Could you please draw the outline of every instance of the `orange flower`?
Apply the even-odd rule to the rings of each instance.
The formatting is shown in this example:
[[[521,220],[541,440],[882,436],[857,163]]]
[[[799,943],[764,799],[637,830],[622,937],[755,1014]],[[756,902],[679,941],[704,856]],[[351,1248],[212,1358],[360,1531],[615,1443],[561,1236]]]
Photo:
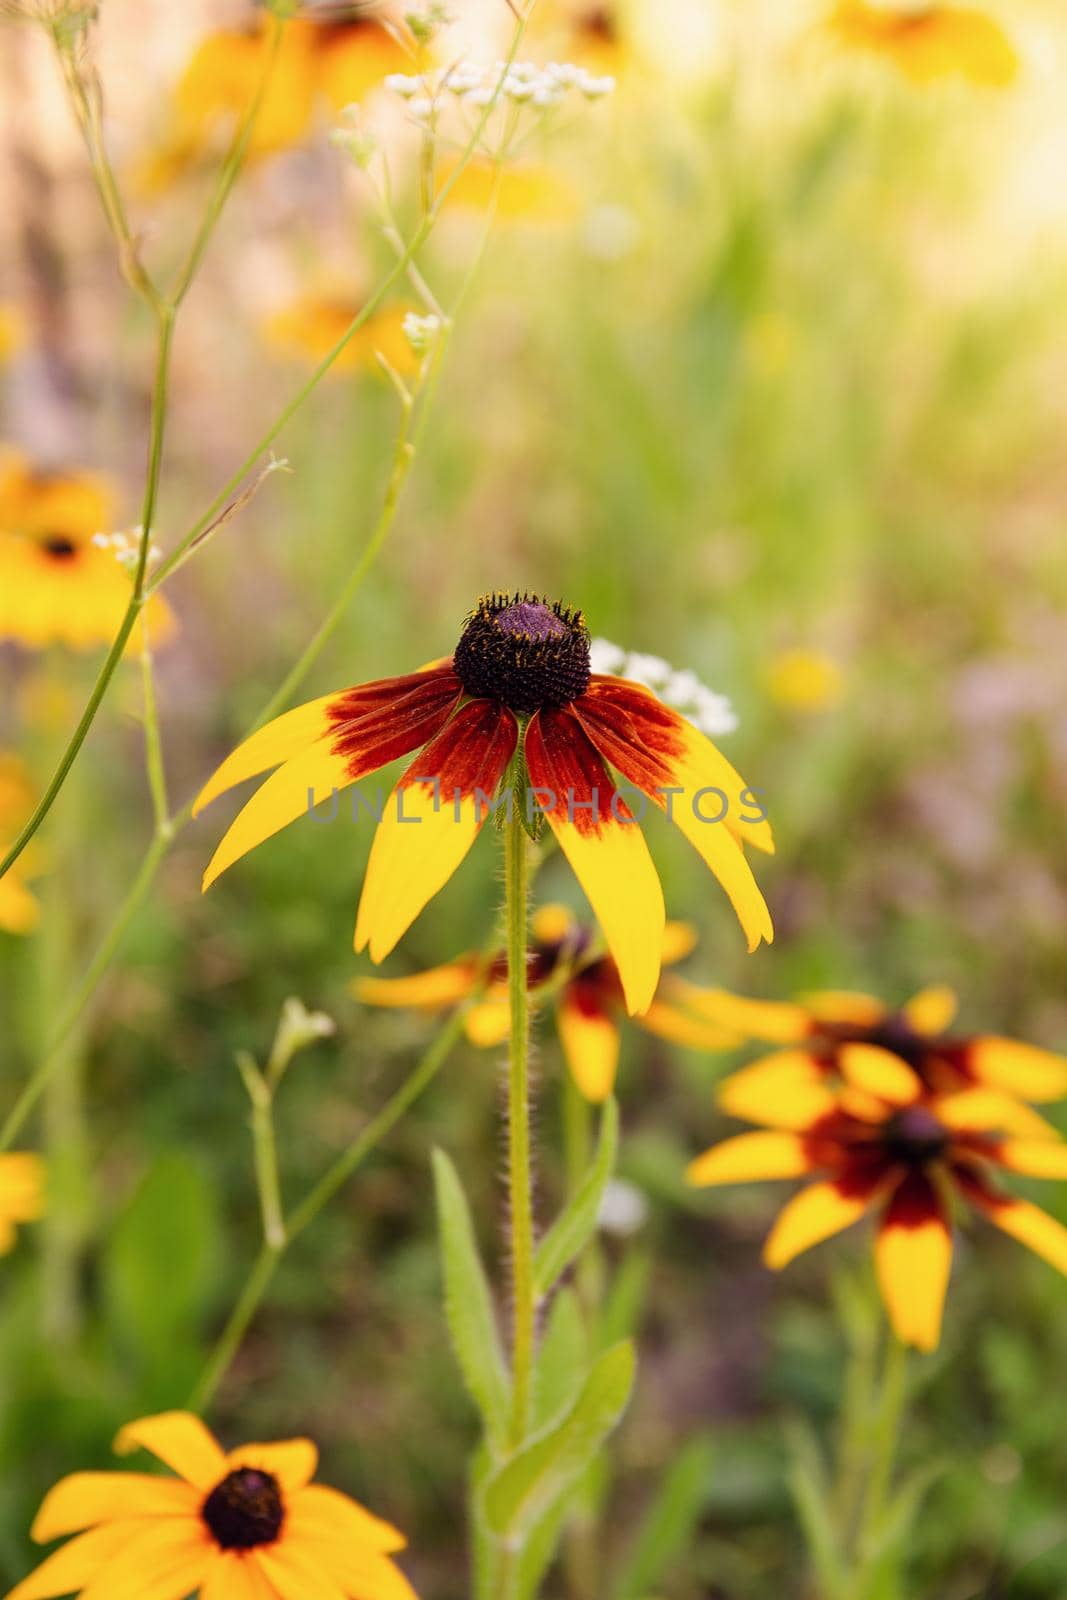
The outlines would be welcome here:
[[[841,0],[828,23],[833,34],[846,46],[881,55],[917,84],[958,76],[984,87],[1004,87],[1016,80],[1020,62],[1011,41],[994,20],[978,10],[937,3],[876,5],[866,0]]]
[[[351,296],[307,295],[272,316],[264,327],[268,341],[282,352],[319,362],[325,358],[346,332],[361,308],[359,302]],[[409,304],[385,306],[368,319],[348,343],[331,370],[339,372],[362,368],[381,373],[377,357],[380,352],[393,370],[403,376],[418,371],[419,361],[404,331],[405,317],[415,309]]]
[[[620,1048],[618,1017],[624,1008],[624,995],[616,962],[596,949],[595,929],[580,924],[565,906],[551,904],[534,913],[529,958],[529,989],[534,1002],[549,995],[554,998],[556,1023],[565,1060],[580,1093],[593,1103],[603,1103],[614,1091]],[[398,979],[362,978],[353,983],[353,992],[365,1004],[383,1007],[412,1007],[430,1012],[443,1011],[469,998],[485,982],[485,996],[469,1006],[463,1022],[469,1039],[478,1046],[493,1047],[505,1041],[509,1028],[506,957],[501,953],[492,960],[486,973],[477,953],[468,953],[444,965]],[[733,1048],[739,1036],[695,1015],[691,1007],[692,985],[672,974],[662,979],[650,1008],[635,1020],[649,1033],[689,1048],[711,1050]],[[667,922],[660,956],[664,967],[682,960],[695,945],[695,931],[687,923]]]
[[[144,1419],[124,1427],[115,1443],[120,1454],[146,1448],[178,1477],[128,1473],[78,1473],[63,1480],[46,1496],[32,1528],[33,1539],[43,1543],[68,1534],[77,1535],[7,1595],[7,1600],[46,1600],[75,1593],[117,1600],[179,1600],[196,1591],[202,1600],[310,1600],[311,1596],[341,1600],[415,1600],[413,1589],[389,1557],[406,1543],[401,1534],[340,1492],[312,1483],[317,1464],[317,1448],[307,1439],[244,1446],[226,1455],[196,1416],[174,1411]]]
[[[506,776],[521,745],[527,811],[547,821],[594,909],[619,973],[628,1011],[647,1011],[659,982],[665,914],[660,882],[636,817],[613,783],[606,764],[671,817],[725,888],[752,948],[774,936],[769,913],[745,855],[744,844],[772,852],[772,832],[742,778],[695,726],[639,685],[590,673],[588,634],[581,613],[526,595],[494,594],[483,598],[468,620],[452,657],[402,678],[378,681],[320,698],[269,723],[230,756],[198,796],[196,810],[238,783],[278,767],[237,816],[206,869],[205,888],[238,859],[316,804],[402,756],[420,751],[382,810],[369,860],[356,926],[356,948],[382,961],[462,862],[490,812],[514,794]]]
[[[1067,1178],[1067,1145],[1046,1122],[1010,1096],[984,1087],[931,1092],[909,1064],[880,1045],[860,1042],[842,1047],[839,1079],[764,1083],[757,1108],[755,1096],[744,1116],[762,1126],[711,1148],[691,1164],[687,1178],[696,1186],[811,1176],[814,1180],[783,1207],[764,1247],[764,1262],[774,1270],[873,1211],[879,1216],[875,1255],[880,1290],[894,1330],[902,1341],[928,1351],[937,1347],[951,1265],[951,1203],[961,1199],[1067,1275],[1067,1229],[1040,1209],[1001,1190],[996,1178],[1000,1169],[1040,1178]]]

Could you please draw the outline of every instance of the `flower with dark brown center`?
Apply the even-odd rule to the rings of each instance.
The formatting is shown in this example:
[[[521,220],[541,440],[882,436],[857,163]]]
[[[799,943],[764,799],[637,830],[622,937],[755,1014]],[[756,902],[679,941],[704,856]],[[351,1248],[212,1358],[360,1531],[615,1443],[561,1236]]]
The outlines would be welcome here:
[[[490,698],[523,715],[547,706],[556,707],[571,703],[584,693],[590,682],[589,637],[582,616],[559,603],[528,595],[495,594],[483,598],[467,622],[453,656],[453,668],[469,696]]]
[[[246,1550],[275,1542],[284,1524],[284,1507],[278,1482],[272,1474],[249,1467],[240,1467],[229,1473],[207,1496],[201,1510],[203,1521],[220,1547],[225,1550]]]

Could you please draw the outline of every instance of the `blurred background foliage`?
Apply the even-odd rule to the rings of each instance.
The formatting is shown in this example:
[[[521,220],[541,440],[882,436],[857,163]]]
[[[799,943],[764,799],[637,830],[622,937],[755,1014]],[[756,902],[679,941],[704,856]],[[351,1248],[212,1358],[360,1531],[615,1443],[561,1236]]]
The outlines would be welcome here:
[[[917,89],[886,64],[821,49],[808,10],[770,0],[659,8],[632,0],[633,47],[618,97],[537,152],[575,187],[572,218],[503,221],[459,327],[437,409],[395,532],[307,693],[409,669],[450,649],[467,608],[484,588],[530,586],[584,607],[594,632],[692,668],[736,702],[742,726],[724,747],[765,795],[780,853],[762,872],[779,933],[774,948],[747,959],[725,903],[665,826],[649,828],[671,911],[701,927],[690,977],[774,997],[812,986],[868,988],[896,1002],[929,981],[960,987],[966,1026],[1065,1047],[1067,590],[1063,497],[1067,456],[1064,21],[1052,4],[1003,7],[1023,63],[1016,84],[996,92],[953,80]],[[258,1221],[237,1049],[263,1056],[288,994],[333,1015],[338,1034],[299,1058],[279,1096],[283,1183],[299,1194],[402,1079],[434,1024],[356,1006],[350,929],[370,830],[342,816],[329,829],[297,828],[265,846],[201,901],[198,878],[220,827],[214,812],[180,839],[75,1045],[76,1064],[39,1122],[58,1203],[5,1264],[0,1316],[0,1576],[26,1571],[25,1530],[44,1487],[73,1465],[104,1465],[119,1422],[186,1397],[258,1244]],[[831,1438],[845,1342],[830,1286],[861,1254],[849,1236],[772,1279],[757,1257],[777,1196],[768,1189],[694,1195],[681,1184],[685,1161],[721,1129],[710,1087],[736,1060],[681,1052],[629,1031],[620,1081],[623,1172],[648,1194],[649,1219],[635,1240],[603,1242],[621,1321],[641,1326],[640,1387],[617,1443],[601,1573],[619,1600],[804,1600],[814,1594],[789,1501],[782,1422],[801,1414]],[[475,1427],[444,1344],[428,1157],[434,1143],[453,1154],[480,1218],[498,1210],[501,1155],[495,1056],[460,1046],[436,1085],[288,1258],[214,1409],[224,1436],[314,1434],[331,1477],[412,1533],[414,1582],[436,1600],[465,1594],[460,1470]],[[1065,1286],[1046,1267],[982,1230],[961,1241],[942,1351],[924,1362],[903,1451],[906,1466],[944,1463],[924,1503],[902,1596],[1060,1600],[1067,1589],[1067,1451],[1060,1407]],[[279,443],[291,465],[169,590],[181,631],[158,661],[171,783],[183,798],[228,750],[312,633],[377,514],[397,416],[390,386],[363,369],[327,381]],[[1,436],[46,459],[109,471],[134,522],[149,370],[145,324],[123,291],[37,35],[2,34],[0,271],[29,334],[0,377]],[[360,195],[324,135],[249,172],[194,295],[180,341],[160,540],[190,522],[300,377],[261,332],[286,295],[341,278],[358,294],[386,262]],[[43,839],[41,933],[0,939],[0,1061],[11,1101],[129,881],[152,826],[141,770],[137,672],[128,665]],[[206,10],[104,0],[100,45],[118,157],[130,167]],[[8,648],[1,655],[3,744],[25,756],[39,784],[92,679],[93,656]],[[499,894],[489,834],[386,968],[415,971],[486,940]],[[561,1192],[559,1050],[543,1029],[538,1143],[546,1214]],[[156,256],[178,255],[192,191],[182,187],[133,207]],[[446,299],[462,278],[478,222],[448,215],[425,265]],[[538,892],[580,903],[568,873],[551,859]],[[644,1515],[657,1559],[645,1574],[635,1533]],[[482,1240],[502,1277],[501,1240]]]

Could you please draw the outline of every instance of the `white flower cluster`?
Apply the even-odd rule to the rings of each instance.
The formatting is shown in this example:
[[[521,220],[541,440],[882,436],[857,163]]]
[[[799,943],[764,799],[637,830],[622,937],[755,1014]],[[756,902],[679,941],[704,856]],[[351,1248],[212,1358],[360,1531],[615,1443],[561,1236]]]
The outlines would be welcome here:
[[[629,652],[610,641],[600,638],[592,640],[590,653],[591,667],[594,673],[628,679],[654,691],[662,701],[677,710],[708,736],[717,736],[734,732],[738,726],[738,718],[728,698],[704,685],[690,669],[677,670],[662,658],[638,652]]]
[[[459,102],[477,109],[484,109],[498,99],[539,111],[553,110],[575,92],[590,101],[604,98],[615,90],[616,82],[613,77],[595,75],[575,64],[553,63],[543,66],[528,62],[499,62],[487,67],[463,62],[442,71],[416,75],[392,74],[386,78],[384,87],[408,102],[408,110],[416,120],[431,121],[436,114],[441,100],[446,93]]]
[[[415,354],[421,355],[431,348],[441,332],[442,320],[440,316],[433,314],[421,315],[415,312],[408,312],[403,320],[402,327],[404,335]]]
[[[135,572],[138,563],[140,543],[143,535],[143,527],[137,526],[127,531],[95,534],[91,541],[94,546],[105,551],[110,551],[121,566],[129,572]],[[147,562],[149,567],[153,566],[161,560],[163,552],[153,543],[149,548]]]

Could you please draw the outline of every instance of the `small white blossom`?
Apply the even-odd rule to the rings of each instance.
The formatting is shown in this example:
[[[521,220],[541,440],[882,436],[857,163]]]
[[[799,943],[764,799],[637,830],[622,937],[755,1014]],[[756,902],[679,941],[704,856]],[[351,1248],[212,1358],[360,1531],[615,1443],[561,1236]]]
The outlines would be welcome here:
[[[423,87],[422,81],[419,77],[415,77],[402,74],[391,74],[384,79],[385,88],[405,99],[409,99],[420,93]]]
[[[442,327],[442,318],[433,314],[421,315],[410,311],[405,317],[402,325],[404,334],[415,353],[423,354],[430,348],[439,335]]]
[[[123,568],[129,572],[134,572],[138,564],[140,546],[143,535],[143,528],[138,526],[129,530],[112,533],[99,532],[93,535],[91,542],[95,547],[103,551],[109,551]],[[152,567],[162,559],[162,551],[154,544],[150,544],[147,555],[147,566]]]
[[[616,88],[616,79],[612,76],[605,76],[597,78],[586,75],[577,86],[582,94],[588,99],[592,100],[603,98],[612,94]]]
[[[673,670],[670,664],[662,658],[652,655],[632,651],[628,656],[626,666],[626,676],[650,688],[657,688],[667,682]]]
[[[590,651],[590,666],[593,673],[599,675],[616,675],[625,661],[625,651],[611,641],[601,638],[591,640]]]
[[[622,1179],[611,1179],[605,1186],[598,1216],[599,1227],[605,1232],[626,1238],[639,1231],[648,1220],[649,1206],[644,1192],[632,1183]]]
[[[616,676],[635,682],[653,691],[667,704],[678,711],[710,738],[734,732],[738,726],[738,718],[728,698],[706,686],[691,669],[676,669],[660,657],[639,652],[628,652],[606,639],[594,639],[590,648],[590,666],[595,674]]]

